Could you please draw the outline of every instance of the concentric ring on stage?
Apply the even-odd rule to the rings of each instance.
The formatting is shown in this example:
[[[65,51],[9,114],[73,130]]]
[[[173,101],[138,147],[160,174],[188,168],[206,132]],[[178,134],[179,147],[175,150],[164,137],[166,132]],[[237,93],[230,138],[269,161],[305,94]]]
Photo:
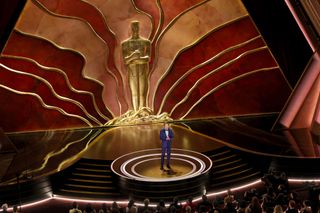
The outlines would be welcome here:
[[[113,172],[123,178],[135,180],[139,181],[154,182],[162,182],[175,181],[187,179],[199,176],[206,173],[211,169],[212,165],[212,161],[206,156],[200,153],[193,151],[189,150],[177,149],[172,149],[171,156],[171,165],[172,169],[165,172],[161,171],[160,167],[161,149],[149,149],[130,153],[122,156],[113,161],[111,168]]]

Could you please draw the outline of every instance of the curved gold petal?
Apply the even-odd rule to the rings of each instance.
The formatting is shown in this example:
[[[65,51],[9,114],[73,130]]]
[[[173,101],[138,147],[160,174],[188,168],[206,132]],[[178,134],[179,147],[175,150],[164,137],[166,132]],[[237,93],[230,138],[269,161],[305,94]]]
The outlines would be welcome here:
[[[107,18],[105,14],[101,9],[101,8],[97,6],[98,4],[98,2],[96,1],[90,2],[86,0],[80,0],[96,8],[102,16],[105,24],[110,32],[111,32],[118,44],[119,43],[120,43],[119,39],[117,37],[115,32],[113,31],[108,23]],[[119,73],[121,77],[122,85],[122,89],[125,93],[126,91],[125,87],[124,85],[126,84],[125,80],[126,78],[124,74],[120,71],[121,67],[116,63],[117,61],[117,56],[116,52],[118,52],[117,47],[115,47],[115,52],[113,53],[113,57],[115,64],[115,66],[119,72]],[[119,82],[115,74],[109,70],[108,66],[106,64],[106,69],[116,82],[117,88],[119,88]],[[119,100],[119,94],[118,89],[116,89],[117,97],[119,104],[120,111],[119,115],[123,114],[122,110],[122,106]],[[126,98],[124,98],[126,105],[129,106],[129,104]],[[108,48],[108,53],[110,54],[109,50]],[[113,119],[115,117],[117,117],[113,115]]]
[[[104,22],[107,27],[108,31],[112,34],[115,40],[117,40],[116,38],[116,34],[113,32],[109,25],[107,21],[107,18],[103,12],[95,5],[90,2],[89,2],[85,0],[79,0],[86,3],[90,5],[95,8],[100,13],[103,18],[103,20]],[[107,73],[108,71],[112,76],[116,82],[117,88],[119,87],[119,82],[117,78],[114,73],[110,71],[108,67],[106,66]],[[125,76],[118,70],[121,77],[122,85],[122,90],[125,91],[125,86],[124,88],[125,82],[124,83]],[[122,106],[120,102],[119,102],[120,106],[120,114],[122,114]],[[113,58],[115,62],[116,61],[115,54],[113,54]],[[125,102],[127,106],[129,105],[127,101],[127,99],[125,99]],[[119,96],[118,92],[118,90],[116,90],[117,94]],[[118,98],[119,101],[119,98],[119,97]],[[110,52],[109,53],[110,55]]]
[[[85,64],[87,64],[87,61],[85,57],[82,53],[78,52],[71,48],[68,48],[60,46],[54,42],[41,36],[36,35],[24,32],[17,29],[15,29],[13,30],[22,35],[32,37],[38,39],[43,40],[47,42],[48,42],[54,46],[59,49],[64,50],[70,51],[80,55],[83,59]],[[85,79],[87,79],[96,83],[102,86],[103,86],[103,83],[99,81],[98,80],[85,75],[84,72],[85,66],[84,66],[81,71],[81,76]],[[111,109],[106,105],[105,106],[108,111],[109,111],[112,116],[112,117],[116,117],[115,116]]]
[[[165,102],[168,97],[177,85],[183,80],[191,73],[196,70],[206,65],[219,58],[225,54],[236,49],[244,46],[256,40],[261,38],[261,36],[257,36],[255,37],[250,39],[246,41],[235,45],[223,50],[212,57],[206,61],[203,62],[193,67],[186,72],[169,88],[164,96],[157,114],[158,114],[161,112]],[[156,90],[155,92],[157,92]],[[171,67],[170,68],[171,70]]]
[[[104,15],[109,27],[110,27],[116,36],[116,39],[120,42],[128,38],[128,35],[130,23],[131,20],[136,20],[140,22],[140,35],[147,38],[150,33],[152,24],[148,25],[149,21],[151,24],[151,20],[149,15],[135,7],[135,4],[132,4],[132,0],[119,0],[115,1],[95,0],[91,0],[90,3],[91,5],[95,5]]]
[[[41,4],[35,0],[33,0],[27,3],[29,8],[23,12],[22,18],[15,27],[21,31],[36,35],[52,42],[73,50],[84,57],[86,62],[82,74],[85,77],[89,76],[97,81],[103,86],[104,90],[102,96],[102,98],[108,107],[114,109],[110,112],[115,111],[119,112],[120,105],[119,98],[116,93],[112,94],[116,100],[115,102],[110,102],[110,95],[105,94],[110,88],[106,89],[113,84],[106,84],[101,82],[101,78],[106,77],[102,74],[105,69],[106,58],[108,54],[105,42],[94,30],[88,22],[80,18],[60,15],[51,12]],[[34,20],[34,18],[40,19],[42,21]],[[84,42],[84,37],[87,42]]]
[[[53,151],[47,154],[43,160],[43,162],[40,167],[39,167],[35,169],[29,170],[22,172],[22,173],[26,172],[27,173],[35,173],[40,171],[44,169],[46,166],[49,160],[49,159],[62,153],[66,150],[72,145],[82,141],[90,135],[93,130],[89,130],[91,131],[83,137],[77,140],[73,141],[69,143],[65,146],[59,150],[57,151]]]
[[[191,127],[188,125],[184,123],[179,123],[184,126],[188,129],[192,131],[193,131]]]
[[[151,50],[154,52],[154,59],[153,63],[150,67],[150,71],[148,75],[148,79],[150,80],[151,75],[155,65],[157,61],[156,55],[158,51],[158,48],[154,43],[155,39],[157,39],[159,35],[160,31],[162,28],[164,21],[164,12],[161,4],[161,0],[156,0],[157,6],[159,10],[159,21],[158,26],[155,33],[154,34],[153,38],[150,38],[151,43],[154,44],[154,49],[155,50]],[[150,105],[148,99],[149,101],[150,93],[150,85],[147,89],[146,98],[147,96],[147,106],[149,106]],[[151,103],[152,108],[154,108],[153,103],[154,103],[154,99],[152,99],[152,105]]]
[[[163,8],[161,4],[161,0],[156,0],[156,4],[158,8],[159,12],[159,22],[155,33],[153,37],[154,38],[150,38],[151,42],[151,43],[155,43],[153,42],[158,38],[160,31],[162,28],[164,21],[164,12]]]
[[[90,114],[87,111],[83,105],[79,102],[74,100],[67,97],[62,96],[56,93],[56,92],[51,84],[45,79],[36,75],[26,72],[13,69],[7,66],[0,63],[0,67],[1,67],[14,73],[16,73],[22,75],[29,76],[38,80],[44,83],[50,90],[55,97],[60,100],[72,103],[79,107],[84,113],[87,116],[93,121],[101,126],[102,124],[100,121]]]
[[[104,22],[107,27],[108,31],[110,31],[110,32],[114,37],[115,35],[115,34],[112,30],[108,24],[105,16],[102,12],[97,6],[86,0],[81,0],[79,1],[84,2],[92,6],[92,7],[96,8],[96,10],[100,13],[103,18]]]
[[[267,49],[269,49],[265,46],[258,48],[247,51],[230,60],[226,63],[222,65],[208,73],[197,80],[194,84],[188,91],[185,97],[179,102],[174,106],[169,114],[172,115],[172,114],[176,108],[186,101],[192,92],[201,82],[203,80],[207,78],[211,75],[236,62],[246,55],[253,54],[253,53]]]
[[[4,89],[8,90],[14,93],[21,95],[27,95],[35,97],[40,101],[41,105],[45,108],[58,111],[59,112],[63,115],[76,118],[79,119],[87,124],[88,126],[93,127],[93,125],[86,119],[80,116],[73,114],[68,113],[66,112],[62,109],[58,107],[45,104],[43,100],[38,94],[29,92],[24,92],[13,89],[4,85],[0,84],[0,87]]]
[[[19,29],[14,29],[14,31],[22,35],[27,36],[38,39],[43,40],[47,42],[48,42],[54,46],[59,49],[73,52],[81,56],[86,64],[87,64],[87,61],[84,55],[81,53],[71,48],[68,48],[60,46],[54,42],[44,37],[28,33],[18,30]],[[103,83],[99,81],[98,80],[85,75],[84,72],[85,66],[82,68],[81,75],[84,79],[87,79],[96,83],[102,86],[103,86]],[[115,117],[114,113],[111,111],[107,105],[105,105],[106,108],[110,113],[113,117]],[[105,115],[104,116],[105,118]]]
[[[86,144],[85,148],[82,150],[76,155],[75,155],[72,157],[66,160],[65,160],[61,163],[59,165],[57,170],[58,172],[62,170],[60,169],[63,169],[65,164],[70,164],[76,160],[82,155],[83,155],[85,151],[87,151],[88,148],[93,139],[97,137],[100,133],[103,130],[98,130],[97,132],[92,135]]]
[[[67,85],[70,90],[76,93],[88,95],[92,98],[94,107],[96,111],[102,118],[106,120],[110,120],[111,118],[106,117],[100,110],[97,105],[94,94],[92,92],[81,90],[79,90],[73,87],[69,80],[69,79],[66,73],[62,70],[57,68],[51,67],[49,67],[42,65],[36,61],[30,58],[19,56],[15,56],[3,54],[3,55],[0,56],[4,58],[9,58],[27,61],[37,65],[39,67],[47,71],[52,72],[56,72],[62,75],[64,78]]]
[[[33,0],[40,8],[44,10],[51,15],[58,17],[60,17],[72,19],[79,20],[86,23],[95,35],[96,37],[100,39],[100,41],[104,43],[106,48],[107,49],[105,54],[108,55],[109,51],[107,43],[104,40],[95,30],[87,20],[80,18],[72,16],[62,15],[55,13],[49,10],[42,4],[36,0]],[[121,113],[122,105],[119,98],[119,93],[117,88],[119,88],[118,85],[118,81],[114,74],[114,73],[111,72],[106,64],[106,62],[104,62],[103,65],[104,69],[113,77],[116,82],[116,97],[119,108],[120,113]],[[121,72],[119,72],[120,76],[122,79],[123,81],[123,77],[121,73]],[[103,87],[105,87],[105,85],[103,82]],[[93,4],[92,6],[94,6]],[[105,58],[107,58],[106,56]]]
[[[197,7],[211,0],[205,0],[199,3],[194,5],[186,10],[177,15],[174,19],[172,19],[166,27],[160,32],[161,29],[163,25],[164,19],[164,13],[163,9],[161,5],[161,0],[157,0],[157,6],[159,7],[160,13],[159,25],[156,33],[152,41],[152,43],[155,42],[154,48],[155,46],[154,59],[154,65],[157,63],[158,59],[158,53],[159,51],[158,44],[162,38],[165,33],[169,30],[180,17]],[[152,72],[153,73],[155,66],[152,66],[152,68],[149,75],[151,77]],[[152,105],[153,107],[154,96],[153,97],[152,101]],[[147,98],[149,99],[149,90]],[[160,33],[159,35],[157,34]]]
[[[183,52],[195,46],[196,45],[211,34],[212,33],[217,31],[240,20],[248,17],[248,15],[244,15],[240,17],[238,17],[227,22],[221,24],[217,26],[210,30],[198,39],[194,41],[190,44],[186,46],[181,49],[176,53],[168,67],[163,73],[159,79],[156,83],[153,94],[152,101],[152,106],[154,110],[154,101],[156,92],[160,84],[164,78],[168,73],[172,67],[174,63],[176,58]]]
[[[277,66],[275,67],[262,68],[248,72],[245,73],[228,80],[220,84],[212,89],[198,100],[181,118],[179,119],[184,119],[194,108],[197,105],[204,99],[208,96],[214,92],[215,92],[220,89],[228,85],[229,84],[233,83],[233,82],[241,79],[253,74],[260,72],[270,71],[272,70],[279,69],[279,67]]]
[[[180,17],[185,14],[197,7],[200,6],[205,3],[209,1],[212,1],[210,0],[205,0],[196,4],[184,11],[179,14],[173,19],[169,22],[169,23],[160,34],[158,38],[157,36],[156,43],[156,47],[158,43],[166,32],[171,28]],[[159,4],[159,8],[160,6],[162,13],[163,11],[163,10],[161,6],[161,1]],[[157,0],[159,1],[161,0]]]

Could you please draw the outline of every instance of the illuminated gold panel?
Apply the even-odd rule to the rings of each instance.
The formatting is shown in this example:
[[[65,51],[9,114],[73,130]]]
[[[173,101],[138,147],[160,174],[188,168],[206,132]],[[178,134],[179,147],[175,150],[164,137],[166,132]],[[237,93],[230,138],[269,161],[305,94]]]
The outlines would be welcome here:
[[[165,73],[180,50],[190,45],[205,35],[211,30],[225,23],[248,14],[240,0],[234,0],[232,1],[209,1],[184,14],[180,17],[177,20],[167,31],[162,37],[158,45],[158,61],[152,74],[150,80],[150,95],[149,104],[151,105],[154,94],[158,81]]]
[[[86,61],[85,67],[83,69],[83,74],[89,78],[98,80],[102,84],[104,85],[103,98],[104,102],[114,114],[119,114],[119,105],[116,92],[113,92],[117,85],[114,79],[108,72],[106,65],[106,59],[109,53],[105,43],[93,30],[85,21],[75,19],[66,17],[59,17],[50,13],[43,8],[39,8],[31,2],[28,2],[25,9],[22,14],[19,21],[16,26],[17,29],[23,32],[41,37],[53,42],[61,47],[68,48],[80,53],[85,57]]]

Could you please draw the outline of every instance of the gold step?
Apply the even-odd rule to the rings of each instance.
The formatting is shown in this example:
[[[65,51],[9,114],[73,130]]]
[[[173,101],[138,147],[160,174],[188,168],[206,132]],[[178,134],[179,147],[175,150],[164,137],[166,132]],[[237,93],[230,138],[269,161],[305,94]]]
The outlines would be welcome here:
[[[93,191],[95,192],[88,191],[72,190],[64,189],[60,189],[60,191],[68,192],[70,193],[85,194],[101,195],[110,195],[112,196],[117,195],[119,194],[104,192],[99,192]]]
[[[100,164],[88,163],[80,162],[79,165],[95,166],[104,167],[110,167],[110,165],[106,164]]]
[[[103,183],[108,184],[112,183],[112,181],[108,181],[98,180],[93,180],[81,179],[75,178],[71,178],[67,180],[76,181],[84,182],[95,183]]]
[[[227,156],[227,157],[215,160],[213,159],[212,161],[214,162],[212,163],[221,161],[235,157],[237,157],[237,155],[233,154],[234,155]]]
[[[215,171],[214,170],[213,174],[217,174],[225,172],[230,171],[234,169],[240,168],[249,164],[245,163],[243,164],[241,164],[235,167],[233,167],[221,170]]]
[[[240,174],[248,171],[252,170],[252,168],[250,168],[245,170],[235,173],[237,174],[232,174],[226,175],[216,178],[213,179],[215,180],[221,179],[225,178]]]
[[[83,176],[88,177],[92,177],[107,178],[111,178],[111,176],[109,175],[100,175],[88,174],[78,173],[74,172],[73,174],[72,172],[72,175]]]
[[[236,181],[240,181],[247,178],[258,175],[259,174],[261,173],[259,172],[255,172],[257,173],[253,173],[249,175],[239,178],[237,178]],[[214,186],[212,187],[223,184],[224,185],[231,182],[234,182],[235,180],[230,180],[225,182],[224,182],[220,184],[211,184],[211,186]]]
[[[81,188],[85,188],[100,189],[116,189],[113,187],[109,187],[95,186],[80,185],[78,184],[63,184],[66,186],[76,187]]]
[[[237,160],[229,162],[222,164],[217,165],[213,165],[213,169],[220,168],[218,167],[223,167],[228,165],[242,161],[242,159],[237,159]]]
[[[215,157],[228,153],[232,151],[230,150],[226,150],[226,151],[219,153],[208,156],[211,158],[211,157]]]
[[[103,170],[104,169],[94,169],[80,168],[76,168],[76,170],[85,171],[100,172],[110,173],[111,171],[107,169]]]

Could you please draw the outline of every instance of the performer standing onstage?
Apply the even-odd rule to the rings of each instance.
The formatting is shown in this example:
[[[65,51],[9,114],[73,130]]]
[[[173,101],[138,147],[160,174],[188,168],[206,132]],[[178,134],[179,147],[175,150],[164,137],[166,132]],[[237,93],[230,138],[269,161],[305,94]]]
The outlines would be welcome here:
[[[174,138],[174,134],[172,129],[170,128],[168,123],[164,123],[164,129],[163,127],[160,131],[160,139],[162,143],[162,150],[161,161],[161,165],[160,170],[163,170],[165,153],[167,153],[167,168],[170,169],[171,169],[170,164],[171,146],[172,140]]]

